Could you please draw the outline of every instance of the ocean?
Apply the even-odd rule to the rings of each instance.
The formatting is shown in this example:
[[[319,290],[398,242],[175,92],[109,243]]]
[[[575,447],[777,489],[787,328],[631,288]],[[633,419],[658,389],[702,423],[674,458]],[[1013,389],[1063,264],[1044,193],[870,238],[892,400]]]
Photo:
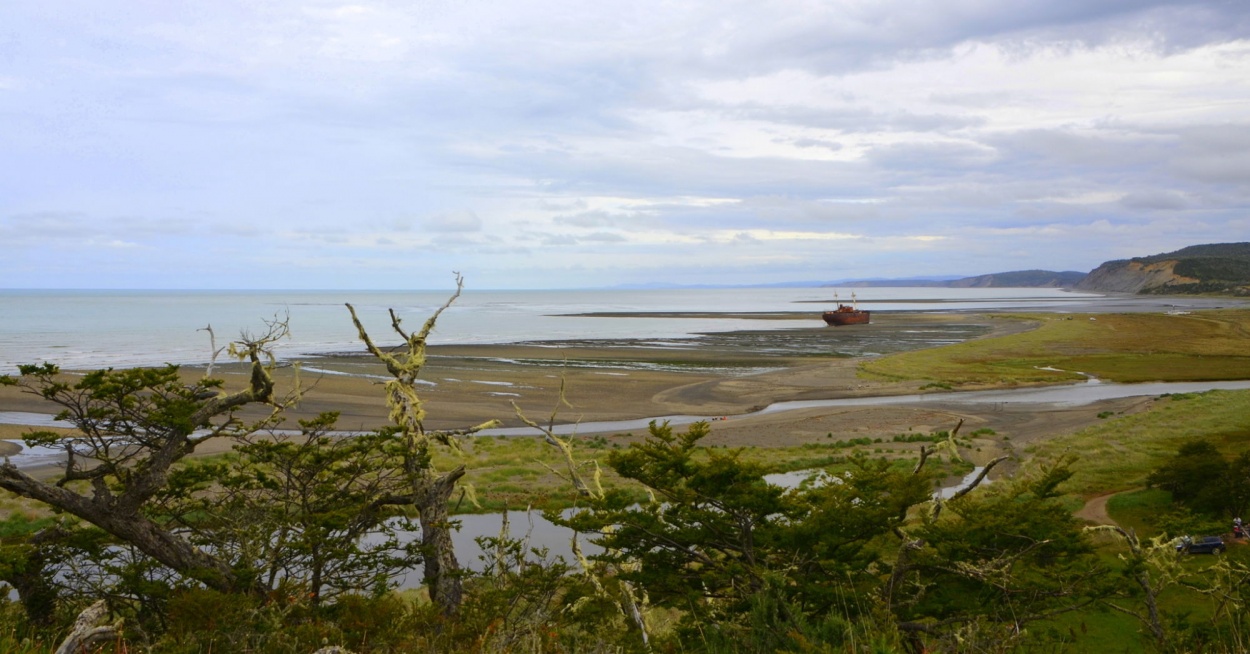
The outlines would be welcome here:
[[[400,342],[390,326],[388,310],[394,308],[408,330],[415,330],[451,296],[451,291],[222,291],[0,290],[0,373],[13,373],[18,364],[52,362],[68,369],[206,363],[212,352],[206,326],[212,326],[220,346],[246,332],[262,333],[265,319],[289,319],[291,335],[277,350],[280,357],[289,359],[316,354],[363,351],[344,303],[352,303],[372,336],[382,345]],[[508,343],[553,340],[610,339],[672,339],[698,334],[742,330],[771,330],[822,325],[818,313],[833,306],[833,288],[749,288],[745,289],[466,291],[441,317],[430,340],[432,344]],[[1083,311],[1103,296],[1046,289],[855,288],[863,308],[877,312],[1007,310]],[[812,312],[812,322],[710,316],[676,317],[679,312],[713,313]],[[654,317],[587,317],[587,313],[655,313],[671,315]],[[842,302],[849,302],[851,289],[838,289]]]

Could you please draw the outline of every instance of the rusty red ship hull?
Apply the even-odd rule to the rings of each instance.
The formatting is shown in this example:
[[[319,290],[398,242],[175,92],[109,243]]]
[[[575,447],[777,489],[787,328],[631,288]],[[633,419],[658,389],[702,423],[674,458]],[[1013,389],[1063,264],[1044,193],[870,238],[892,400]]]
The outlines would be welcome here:
[[[839,305],[838,309],[834,311],[827,311],[822,314],[822,317],[827,324],[833,326],[838,326],[858,324],[868,324],[870,321],[870,311],[862,311],[843,305]]]

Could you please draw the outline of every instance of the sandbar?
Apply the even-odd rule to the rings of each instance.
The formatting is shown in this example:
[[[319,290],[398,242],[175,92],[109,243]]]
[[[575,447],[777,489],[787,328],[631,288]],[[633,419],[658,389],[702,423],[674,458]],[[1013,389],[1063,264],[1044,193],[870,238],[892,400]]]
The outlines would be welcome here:
[[[759,408],[782,401],[919,393],[921,382],[881,382],[859,378],[856,367],[864,357],[1022,331],[1031,328],[1028,321],[974,313],[891,312],[875,315],[871,325],[836,328],[796,321],[794,329],[742,331],[663,341],[598,340],[538,341],[500,345],[431,346],[418,390],[426,408],[428,429],[459,429],[498,419],[504,426],[523,426],[518,410],[534,422],[583,423],[679,415],[703,416],[712,421],[711,445],[770,447],[825,442],[830,438],[887,437],[900,433],[950,429],[962,419],[969,431],[985,427],[1010,436],[1015,446],[1094,423],[1110,403],[1117,412],[1141,410],[1150,400],[1139,398],[1074,408],[1035,406],[1008,411],[932,403],[922,407],[848,407],[756,414]],[[341,430],[365,430],[387,424],[382,385],[388,375],[382,365],[364,352],[315,357],[276,370],[280,393],[302,385],[302,401],[288,413],[288,425],[325,411],[338,411]],[[54,413],[56,408],[40,398],[0,387],[0,411]],[[247,371],[240,365],[225,365],[213,371],[231,388],[245,385]],[[203,366],[185,366],[182,373],[189,379],[205,374]],[[22,429],[8,426],[0,430],[1,438],[16,438]],[[985,449],[984,457],[997,453],[997,447]]]

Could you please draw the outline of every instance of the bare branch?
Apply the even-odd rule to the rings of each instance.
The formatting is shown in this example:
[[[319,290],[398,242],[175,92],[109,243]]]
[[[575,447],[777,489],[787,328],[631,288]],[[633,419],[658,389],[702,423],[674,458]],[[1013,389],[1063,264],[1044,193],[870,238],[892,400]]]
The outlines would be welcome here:
[[[962,497],[979,486],[994,467],[1009,458],[1008,456],[1003,456],[989,462],[981,471],[973,481],[956,492],[952,496],[948,501],[953,501]]]
[[[602,488],[592,489],[580,475],[571,442],[560,438],[554,433],[554,423],[560,406],[567,403],[564,394],[564,379],[562,378],[556,407],[550,416],[548,426],[543,426],[528,418],[516,403],[511,403],[518,418],[527,425],[539,431],[543,436],[545,441],[559,450],[568,470],[567,478],[573,485],[578,494],[583,497],[601,498],[604,494]]]
[[[204,375],[207,378],[211,377],[217,360],[219,356],[226,348],[224,347],[219,348],[216,344],[215,333],[211,325],[210,323],[205,327],[196,331],[207,331],[210,337],[210,348],[211,356]]]

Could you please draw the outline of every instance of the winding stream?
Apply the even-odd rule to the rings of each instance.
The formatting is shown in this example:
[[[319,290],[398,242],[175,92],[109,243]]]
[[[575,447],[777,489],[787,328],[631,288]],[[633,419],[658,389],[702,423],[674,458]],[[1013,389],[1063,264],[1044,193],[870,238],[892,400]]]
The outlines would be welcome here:
[[[884,396],[822,400],[779,402],[762,409],[759,415],[811,408],[859,406],[908,405],[931,403],[984,404],[1011,403],[1079,406],[1107,399],[1220,390],[1250,390],[1250,380],[1217,382],[1179,382],[1128,384],[1107,383],[1092,379],[1081,384],[1038,388]],[[509,511],[509,525],[512,538],[525,538],[531,547],[546,548],[550,556],[572,560],[571,541],[573,533],[546,520],[539,511]],[[461,526],[452,536],[463,565],[472,569],[481,569],[483,552],[476,542],[477,538],[498,536],[502,526],[502,516],[497,513],[456,516]],[[593,433],[644,429],[651,420],[666,420],[675,425],[687,424],[708,418],[700,416],[677,415],[632,420],[562,425],[556,428],[559,433]],[[23,447],[23,451],[6,458],[19,467],[30,467],[58,462],[63,456],[62,451],[43,447],[30,448],[17,441]],[[53,420],[51,415],[19,412],[0,412],[0,423],[39,427],[70,426]],[[768,476],[769,482],[791,488],[810,475],[810,470]],[[421,584],[421,568],[417,567],[406,572],[399,581],[401,587],[415,587]],[[939,496],[948,497],[971,481],[980,470],[976,468],[957,484],[937,490]],[[535,430],[528,428],[505,428],[482,432],[491,435],[533,435]],[[599,549],[582,537],[581,545],[586,556],[598,553]],[[416,532],[402,536],[416,538]]]
[[[1202,392],[1210,390],[1250,390],[1250,380],[1191,382],[1155,382],[1135,384],[1119,384],[1091,378],[1082,383],[1056,386],[976,391],[962,391],[919,394],[776,402],[754,413],[728,417],[729,420],[810,408],[902,405],[933,403],[979,404],[1053,404],[1059,406],[1080,406],[1104,400],[1143,396]],[[645,429],[651,421],[667,421],[674,426],[712,419],[707,416],[671,415],[651,418],[559,425],[554,429],[558,434],[621,432]],[[534,435],[534,429],[523,427],[486,430],[480,434],[510,436]],[[4,414],[0,413],[0,422],[4,422]]]

